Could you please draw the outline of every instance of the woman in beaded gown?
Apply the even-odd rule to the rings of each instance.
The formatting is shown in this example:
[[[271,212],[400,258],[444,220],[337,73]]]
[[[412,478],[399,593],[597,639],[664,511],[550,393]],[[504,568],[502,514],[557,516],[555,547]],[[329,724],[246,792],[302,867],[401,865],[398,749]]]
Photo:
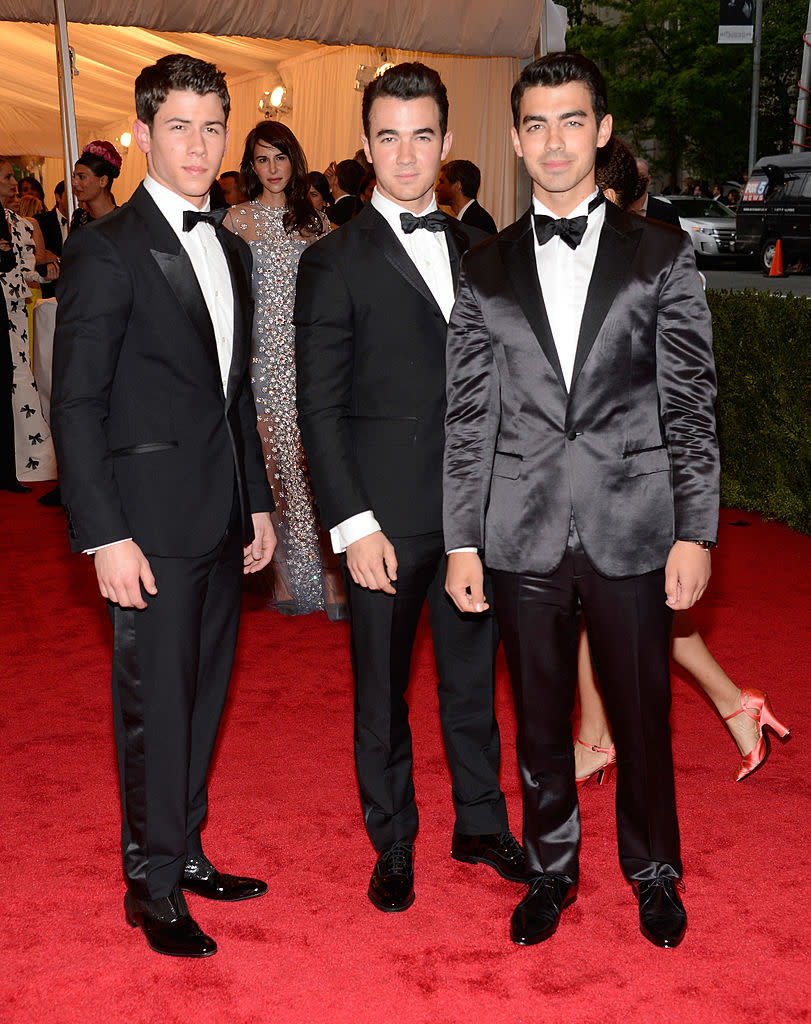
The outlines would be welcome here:
[[[295,136],[285,125],[272,121],[260,122],[247,136],[240,171],[250,202],[231,207],[223,223],[250,244],[253,257],[253,293],[255,302],[251,378],[267,471],[276,504],[273,520],[278,542],[271,567],[275,605],[282,614],[305,614],[323,608],[332,620],[347,617],[338,561],[332,554],[316,510],[296,415],[295,333],[292,319],[298,263],[302,251],[330,229],[328,223],[309,201],[306,159]]]

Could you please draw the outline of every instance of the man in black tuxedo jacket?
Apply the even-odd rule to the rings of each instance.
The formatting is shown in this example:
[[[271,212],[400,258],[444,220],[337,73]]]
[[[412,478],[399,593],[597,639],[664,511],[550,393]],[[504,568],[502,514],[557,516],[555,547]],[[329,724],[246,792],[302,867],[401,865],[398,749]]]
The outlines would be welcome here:
[[[403,63],[369,84],[363,98],[364,147],[378,179],[372,199],[352,221],[306,250],[299,265],[295,311],[300,426],[320,511],[337,551],[343,551],[351,625],[351,651],[355,682],[355,757],[365,825],[379,855],[367,894],[375,906],[386,912],[404,911],[413,901],[413,843],[418,828],[406,694],[413,640],[427,595],[439,681],[439,705],[457,815],[451,855],[461,861],[489,864],[507,878],[524,879],[523,853],[508,830],[505,802],[498,781],[500,743],[493,705],[493,667],[497,638],[494,618],[459,614],[443,592],[445,565],[441,515],[443,427],[445,407],[444,339],[462,252],[482,236],[438,211],[432,193],[437,170],[452,141],[447,128],[448,96],[437,73],[423,65]]]
[[[481,174],[479,169],[473,162],[466,160],[452,160],[443,165],[438,176],[435,190],[437,202],[452,209],[455,216],[460,222],[476,228],[490,235],[496,234],[497,228],[493,218],[478,202],[477,197],[481,182]]]
[[[534,183],[533,208],[513,225],[466,256],[449,330],[445,476],[445,536],[449,557],[447,588],[461,610],[486,609],[480,553],[493,573],[495,601],[517,704],[519,758],[524,790],[524,842],[532,883],[512,916],[511,935],[518,944],[535,944],[554,933],[562,909],[576,898],[580,831],[570,718],[576,687],[578,631],[582,613],[615,738],[618,762],[617,816],[620,862],[637,895],[642,933],[659,946],[675,946],[684,934],[687,919],[676,888],[682,873],[668,718],[670,703],[669,654],[672,610],[689,608],[706,589],[717,526],[719,465],[713,410],[715,384],[710,318],[688,237],[605,203],[595,184],[594,157],[611,135],[604,80],[593,63],[578,55],[552,54],[525,68],[513,90],[513,143]]]
[[[650,182],[650,168],[648,162],[641,158],[636,158],[636,164],[640,178],[645,179],[646,189],[641,202],[634,205],[634,212],[652,219],[680,228],[680,221],[677,211],[673,205],[649,194],[647,190],[647,186]]]
[[[225,149],[229,98],[223,74],[212,65],[185,55],[172,55],[143,70],[136,82],[134,137],[147,158],[148,176],[126,205],[70,237],[64,251],[55,342],[52,416],[72,549],[93,553],[100,592],[108,600],[114,627],[113,703],[123,808],[122,841],[127,923],[141,926],[152,949],[175,956],[209,956],[218,947],[190,918],[183,890],[218,900],[241,900],[267,892],[265,882],[219,873],[204,856],[199,833],[207,811],[206,777],[230,676],[238,626],[242,572],[256,572],[269,562],[275,542],[269,514],[273,504],[264,469],[248,375],[252,310],[249,248],[208,210],[210,190]]]

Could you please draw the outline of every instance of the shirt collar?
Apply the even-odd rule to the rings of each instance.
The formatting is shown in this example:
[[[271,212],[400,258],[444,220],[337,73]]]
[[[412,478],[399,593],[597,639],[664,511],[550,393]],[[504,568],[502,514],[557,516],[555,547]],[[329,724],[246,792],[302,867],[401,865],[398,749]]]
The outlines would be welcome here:
[[[371,199],[371,204],[386,220],[398,236],[403,234],[400,216],[402,212],[410,212],[395,202],[382,195],[375,186]],[[422,216],[439,208],[432,192],[428,205],[416,216]]]
[[[599,189],[595,188],[595,190],[588,196],[573,210],[567,215],[566,219],[572,219],[578,216],[587,215],[588,206],[591,201],[598,193]],[[547,208],[533,195],[532,204],[534,213],[548,216],[556,220],[560,217]]]
[[[457,219],[461,219],[464,214],[471,205],[476,201],[475,196],[467,202],[459,211],[457,215]]]
[[[177,234],[181,235],[183,228],[183,212],[189,210],[199,210],[208,211],[210,207],[210,199],[207,195],[204,206],[198,207],[158,182],[146,173],[144,180],[144,187],[156,204],[163,215]]]

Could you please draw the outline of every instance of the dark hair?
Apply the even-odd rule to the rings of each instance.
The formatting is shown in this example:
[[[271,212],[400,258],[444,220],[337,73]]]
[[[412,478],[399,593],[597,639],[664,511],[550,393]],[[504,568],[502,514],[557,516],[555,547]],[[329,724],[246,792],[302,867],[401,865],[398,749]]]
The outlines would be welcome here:
[[[573,81],[581,82],[587,86],[590,92],[593,108],[598,126],[607,112],[607,93],[605,81],[597,65],[580,54],[560,52],[546,55],[523,69],[511,92],[511,103],[514,127],[518,130],[519,124],[521,98],[527,89],[537,86],[561,86]]]
[[[240,170],[244,190],[251,201],[261,195],[263,187],[253,166],[255,146],[260,142],[273,147],[289,158],[291,167],[291,177],[284,189],[288,207],[282,222],[287,233],[301,233],[322,234],[323,223],[308,198],[309,187],[306,157],[296,137],[288,127],[280,122],[269,120],[260,121],[251,131],[246,138]]]
[[[481,183],[481,174],[479,169],[475,164],[467,160],[459,159],[450,161],[443,165],[441,169],[450,185],[460,181],[462,194],[469,199],[476,199]]]
[[[333,201],[328,181],[325,175],[318,171],[308,172],[307,179],[310,187],[315,188],[319,193],[323,199],[326,206],[331,205]]]
[[[219,178],[232,178],[239,183],[240,180],[240,175],[239,171],[233,170],[229,170],[220,173]]]
[[[382,97],[392,97],[403,100],[412,100],[427,96],[437,103],[440,132],[443,139],[447,131],[448,113],[448,101],[446,88],[437,72],[421,63],[404,62],[396,65],[371,81],[364,90],[362,104],[362,120],[364,133],[369,139],[371,107],[376,99]]]
[[[161,58],[153,65],[143,69],[135,81],[135,105],[138,119],[151,128],[158,109],[165,101],[170,90],[190,91],[202,96],[212,93],[216,94],[222,103],[226,123],[230,112],[230,99],[225,80],[225,75],[212,64],[185,54],[172,54]]]
[[[97,177],[107,176],[107,187],[108,192],[113,182],[120,174],[121,158],[114,146],[106,141],[98,140],[85,147],[76,163],[86,166]],[[109,152],[110,160],[99,154],[102,152]],[[110,161],[117,160],[117,165]]]
[[[65,191],[65,180],[60,180],[62,181],[58,182],[54,189],[54,196],[61,196]]]
[[[603,190],[607,188],[614,190],[617,196],[617,204],[622,209],[627,210],[629,206],[641,197],[647,186],[647,179],[639,174],[635,158],[627,145],[613,135],[604,147],[598,148],[595,165],[596,183]]]
[[[336,176],[338,185],[341,190],[351,195],[358,195],[360,184],[364,177],[365,173],[365,169],[353,159],[340,161],[336,166]]]
[[[44,202],[45,197],[42,185],[39,180],[32,176],[23,176],[18,182],[18,193],[23,183],[31,185],[41,201]]]

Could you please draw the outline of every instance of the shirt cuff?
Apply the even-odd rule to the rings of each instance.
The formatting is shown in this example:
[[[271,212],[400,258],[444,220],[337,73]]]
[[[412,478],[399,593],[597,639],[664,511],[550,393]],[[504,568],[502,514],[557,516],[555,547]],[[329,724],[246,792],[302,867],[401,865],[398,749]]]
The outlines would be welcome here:
[[[445,554],[451,555],[449,554],[467,552],[477,553],[478,549],[474,547],[461,547],[457,548],[451,549]]]
[[[93,548],[84,550],[83,553],[92,556],[98,551],[132,540],[131,536],[130,538],[124,538],[118,541],[109,543]]]
[[[370,509],[348,518],[330,529],[330,536],[334,553],[343,553],[349,545],[382,529]]]

